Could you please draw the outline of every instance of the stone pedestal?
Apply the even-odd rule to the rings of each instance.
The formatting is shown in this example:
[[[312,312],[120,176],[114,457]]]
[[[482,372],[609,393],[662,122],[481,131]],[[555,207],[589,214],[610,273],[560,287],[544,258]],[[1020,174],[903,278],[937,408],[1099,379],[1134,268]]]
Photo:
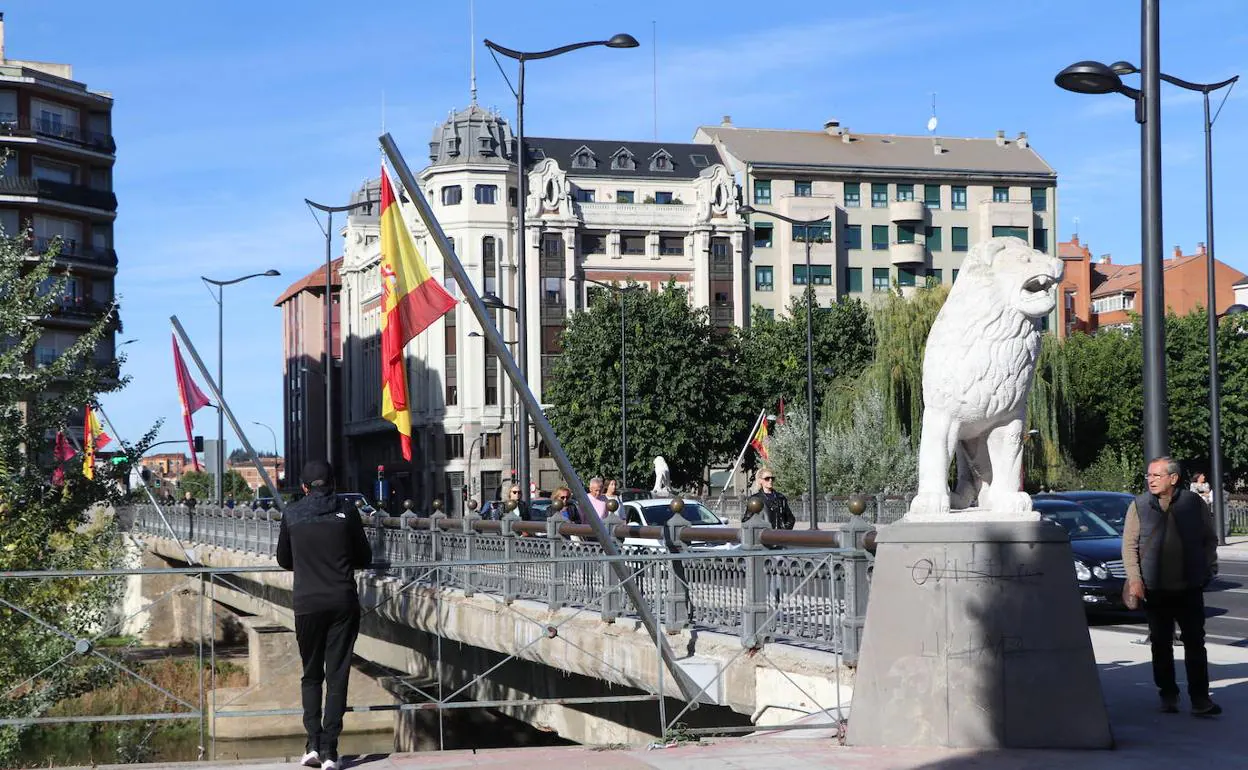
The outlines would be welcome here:
[[[969,748],[1112,748],[1113,742],[1084,610],[1075,580],[1071,547],[1064,531],[1045,522],[902,523],[881,529],[847,736],[849,744],[865,746],[935,746]]]

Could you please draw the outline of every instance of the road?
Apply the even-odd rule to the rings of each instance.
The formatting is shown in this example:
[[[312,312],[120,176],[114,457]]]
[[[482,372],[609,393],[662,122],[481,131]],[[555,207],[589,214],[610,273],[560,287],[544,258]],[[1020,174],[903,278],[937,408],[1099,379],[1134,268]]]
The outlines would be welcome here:
[[[1220,576],[1205,594],[1206,614],[1206,636],[1209,643],[1248,647],[1248,561],[1235,561],[1225,560],[1220,563]],[[1092,618],[1092,625],[1143,637],[1148,632],[1141,616],[1122,614]]]

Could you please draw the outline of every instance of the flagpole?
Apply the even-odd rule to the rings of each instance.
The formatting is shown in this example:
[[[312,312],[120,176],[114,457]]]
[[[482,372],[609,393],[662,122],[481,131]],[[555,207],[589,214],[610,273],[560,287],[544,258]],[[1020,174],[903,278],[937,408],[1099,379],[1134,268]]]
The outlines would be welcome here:
[[[728,486],[732,483],[738,468],[742,462],[745,454],[750,445],[758,429],[760,422],[765,419],[766,408],[763,408],[752,427],[742,448],[719,495],[714,508],[714,512],[718,515]]]

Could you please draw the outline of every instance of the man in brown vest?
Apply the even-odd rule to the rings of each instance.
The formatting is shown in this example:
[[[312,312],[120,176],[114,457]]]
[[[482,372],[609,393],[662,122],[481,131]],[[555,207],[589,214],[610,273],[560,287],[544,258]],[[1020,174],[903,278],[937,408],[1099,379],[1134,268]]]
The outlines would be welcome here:
[[[1128,578],[1125,595],[1128,608],[1135,609],[1143,602],[1149,627],[1154,680],[1159,690],[1163,713],[1178,713],[1179,692],[1174,669],[1173,634],[1176,621],[1181,632],[1189,697],[1194,716],[1215,716],[1223,711],[1209,696],[1209,677],[1205,640],[1203,590],[1217,572],[1217,540],[1210,508],[1198,494],[1179,487],[1180,471],[1178,463],[1167,456],[1150,461],[1146,477],[1148,491],[1138,496],[1127,510],[1121,553]]]

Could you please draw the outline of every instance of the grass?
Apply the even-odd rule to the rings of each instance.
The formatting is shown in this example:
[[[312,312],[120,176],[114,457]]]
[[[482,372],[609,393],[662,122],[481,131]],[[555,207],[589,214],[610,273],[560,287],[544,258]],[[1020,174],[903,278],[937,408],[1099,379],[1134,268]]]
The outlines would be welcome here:
[[[54,716],[89,716],[172,712],[186,709],[160,690],[119,671],[117,681],[112,685],[100,688],[59,704],[49,712]],[[194,659],[165,658],[132,666],[139,674],[183,701],[198,708],[201,679],[204,692],[208,692],[212,685],[209,669]],[[218,661],[216,668],[216,687],[247,686],[247,673],[240,665]]]

